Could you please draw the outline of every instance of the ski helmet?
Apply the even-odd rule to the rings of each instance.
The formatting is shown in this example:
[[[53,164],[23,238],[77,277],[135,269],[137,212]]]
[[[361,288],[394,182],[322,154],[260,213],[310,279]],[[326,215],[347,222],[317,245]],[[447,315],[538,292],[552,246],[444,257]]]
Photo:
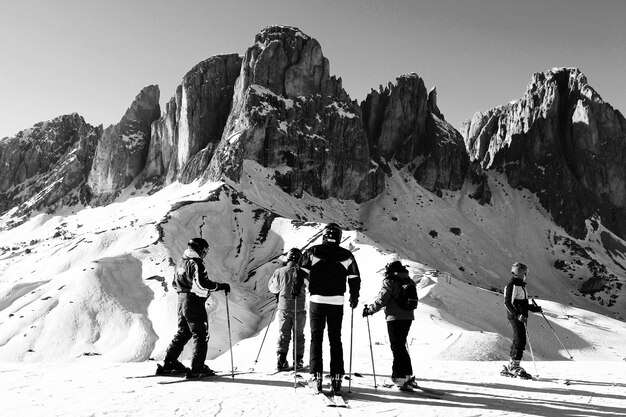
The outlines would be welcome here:
[[[192,238],[188,243],[188,247],[193,250],[197,252],[199,254],[203,251],[208,250],[209,246],[208,242],[202,238]]]
[[[385,276],[391,276],[396,274],[397,273],[404,273],[408,272],[408,271],[404,265],[398,260],[386,264],[385,269]]]
[[[297,262],[301,259],[302,254],[301,250],[297,248],[293,248],[288,251],[287,256],[287,261],[290,261]]]
[[[520,262],[515,262],[512,266],[511,273],[517,277],[521,277],[527,274],[528,272],[528,267],[524,264]]]
[[[323,231],[322,238],[324,243],[331,243],[337,245],[340,243],[342,235],[342,231],[340,227],[335,223],[330,223],[325,227]]]

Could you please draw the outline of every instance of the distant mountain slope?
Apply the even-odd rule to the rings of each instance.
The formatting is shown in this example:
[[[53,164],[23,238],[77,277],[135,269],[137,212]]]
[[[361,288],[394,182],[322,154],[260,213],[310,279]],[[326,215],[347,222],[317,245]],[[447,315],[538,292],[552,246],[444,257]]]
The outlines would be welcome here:
[[[174,184],[153,195],[122,195],[117,203],[62,216],[40,215],[14,229],[1,232],[3,245],[0,255],[0,356],[3,360],[42,361],[77,358],[82,355],[101,355],[107,360],[125,361],[161,357],[175,329],[175,296],[170,287],[174,262],[180,257],[188,238],[201,234],[212,243],[206,265],[214,280],[231,283],[230,308],[234,343],[255,336],[266,327],[274,302],[267,290],[268,277],[279,264],[270,260],[290,247],[303,247],[321,226],[318,222],[337,221],[347,228],[343,245],[354,252],[363,274],[362,302],[373,300],[380,287],[380,270],[395,256],[407,261],[415,278],[423,280],[414,335],[432,334],[423,351],[432,357],[462,359],[501,359],[507,356],[509,337],[500,291],[508,279],[510,262],[523,258],[530,266],[529,291],[546,309],[546,313],[575,356],[601,360],[621,359],[619,346],[626,346],[626,324],[590,311],[609,313],[624,311],[621,298],[613,307],[601,306],[577,293],[577,280],[563,277],[546,258],[546,248],[559,249],[549,242],[559,231],[542,217],[530,195],[520,195],[520,204],[512,205],[506,199],[486,209],[460,191],[447,193],[439,200],[400,171],[393,173],[386,191],[379,198],[364,205],[333,199],[322,200],[306,195],[296,199],[278,189],[267,176],[268,170],[252,162],[244,165],[248,186],[238,189],[218,183],[203,186]],[[226,316],[223,293],[217,293],[210,302],[211,358],[228,351]],[[541,338],[534,347],[536,356],[548,359],[564,358],[540,316],[532,319]],[[516,192],[504,185],[501,194]],[[598,242],[589,241],[588,248],[598,248]],[[556,253],[561,258],[573,260],[568,254]]]

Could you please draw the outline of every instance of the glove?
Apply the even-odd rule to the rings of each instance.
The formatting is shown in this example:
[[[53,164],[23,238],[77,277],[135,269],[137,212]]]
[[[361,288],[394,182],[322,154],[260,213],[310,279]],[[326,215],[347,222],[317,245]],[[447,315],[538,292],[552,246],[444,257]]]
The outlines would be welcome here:
[[[300,294],[300,292],[301,291],[293,289],[291,293],[291,297],[294,299],[298,297]]]
[[[538,313],[542,313],[543,311],[542,307],[537,305],[536,308],[537,306],[537,311]]]
[[[351,296],[349,300],[349,304],[352,309],[356,308],[358,304],[358,299],[357,297],[353,297]]]
[[[369,309],[367,305],[365,307],[364,305],[362,316],[365,317],[369,315],[372,315],[372,313]]]
[[[226,295],[227,294],[230,292],[230,285],[227,283],[218,283],[217,290],[217,291],[224,290]]]
[[[276,293],[274,294],[275,298],[277,305],[279,301],[279,293]]]
[[[517,320],[525,324],[526,324],[527,320],[527,317],[526,317],[521,314],[517,316]]]

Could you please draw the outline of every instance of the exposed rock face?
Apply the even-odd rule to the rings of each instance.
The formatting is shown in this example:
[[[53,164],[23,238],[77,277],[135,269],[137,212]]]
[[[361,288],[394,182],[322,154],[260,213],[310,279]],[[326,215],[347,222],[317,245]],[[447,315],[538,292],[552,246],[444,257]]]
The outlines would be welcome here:
[[[56,205],[77,203],[92,163],[92,158],[96,143],[102,132],[101,128],[96,128],[86,123],[82,117],[75,114],[61,116],[50,121],[37,123],[30,129],[20,132],[16,136],[0,140],[0,164],[3,168],[0,174],[0,214],[12,208],[17,208],[17,217],[34,210],[54,210]]]
[[[365,127],[370,141],[371,151],[388,161],[394,160],[402,166],[409,164],[419,156],[425,157],[414,170],[414,176],[424,187],[432,191],[443,189],[457,190],[462,187],[469,164],[469,160],[462,137],[452,126],[447,123],[437,106],[435,89],[429,95],[422,79],[415,74],[408,74],[397,78],[395,85],[390,84],[383,90],[382,85],[378,92],[372,91],[361,105]]]
[[[510,185],[524,187],[536,193],[555,221],[575,237],[582,238],[586,235],[585,221],[597,213],[604,225],[622,238],[626,238],[626,121],[621,113],[603,101],[588,84],[585,76],[577,69],[554,69],[545,73],[535,74],[522,98],[507,105],[477,115],[462,125],[462,132],[471,158],[480,162],[483,169],[496,169],[505,171]]]
[[[122,118],[119,124],[110,126],[104,130],[102,137],[98,143],[94,157],[94,161],[87,183],[91,197],[91,203],[95,205],[108,203],[114,200],[123,188],[129,185],[144,168],[148,153],[151,131],[151,124],[160,117],[159,94],[158,86],[147,86],[140,92]]]
[[[329,76],[329,65],[318,42],[292,27],[268,27],[255,37],[256,44],[247,50],[235,88],[232,110],[220,144],[203,178],[208,181],[226,177],[238,182],[241,176],[243,160],[249,159],[269,168],[275,168],[275,181],[287,192],[298,194],[304,191],[321,198],[334,197],[363,201],[371,198],[381,191],[383,183],[383,173],[372,160],[366,134],[364,130],[359,107],[351,101],[341,86],[341,80]]]
[[[165,114],[157,122],[153,128],[152,137],[147,165],[144,175],[148,177],[163,177],[167,183],[177,180],[189,182],[195,179],[205,170],[222,135],[230,110],[235,82],[240,73],[242,58],[237,54],[213,56],[198,64],[186,74],[174,97],[166,106]]]

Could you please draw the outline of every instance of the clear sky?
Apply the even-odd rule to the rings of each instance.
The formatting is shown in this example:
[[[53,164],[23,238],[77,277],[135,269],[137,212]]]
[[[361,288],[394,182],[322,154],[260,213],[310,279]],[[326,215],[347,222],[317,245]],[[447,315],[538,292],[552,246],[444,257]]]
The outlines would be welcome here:
[[[267,25],[292,25],[319,41],[331,67],[331,74],[342,77],[344,87],[353,99],[363,100],[368,92],[404,73],[415,72],[423,78],[428,89],[437,86],[439,108],[456,129],[476,112],[504,104],[521,96],[533,73],[563,66],[580,68],[603,99],[625,114],[626,107],[626,0],[288,0],[250,1],[228,0],[0,0],[0,137],[11,136],[35,123],[77,111],[92,125],[117,123],[134,98],[145,85],[160,85],[162,105],[172,97],[184,74],[197,63],[213,55],[224,53],[244,53],[253,43],[255,34]]]

